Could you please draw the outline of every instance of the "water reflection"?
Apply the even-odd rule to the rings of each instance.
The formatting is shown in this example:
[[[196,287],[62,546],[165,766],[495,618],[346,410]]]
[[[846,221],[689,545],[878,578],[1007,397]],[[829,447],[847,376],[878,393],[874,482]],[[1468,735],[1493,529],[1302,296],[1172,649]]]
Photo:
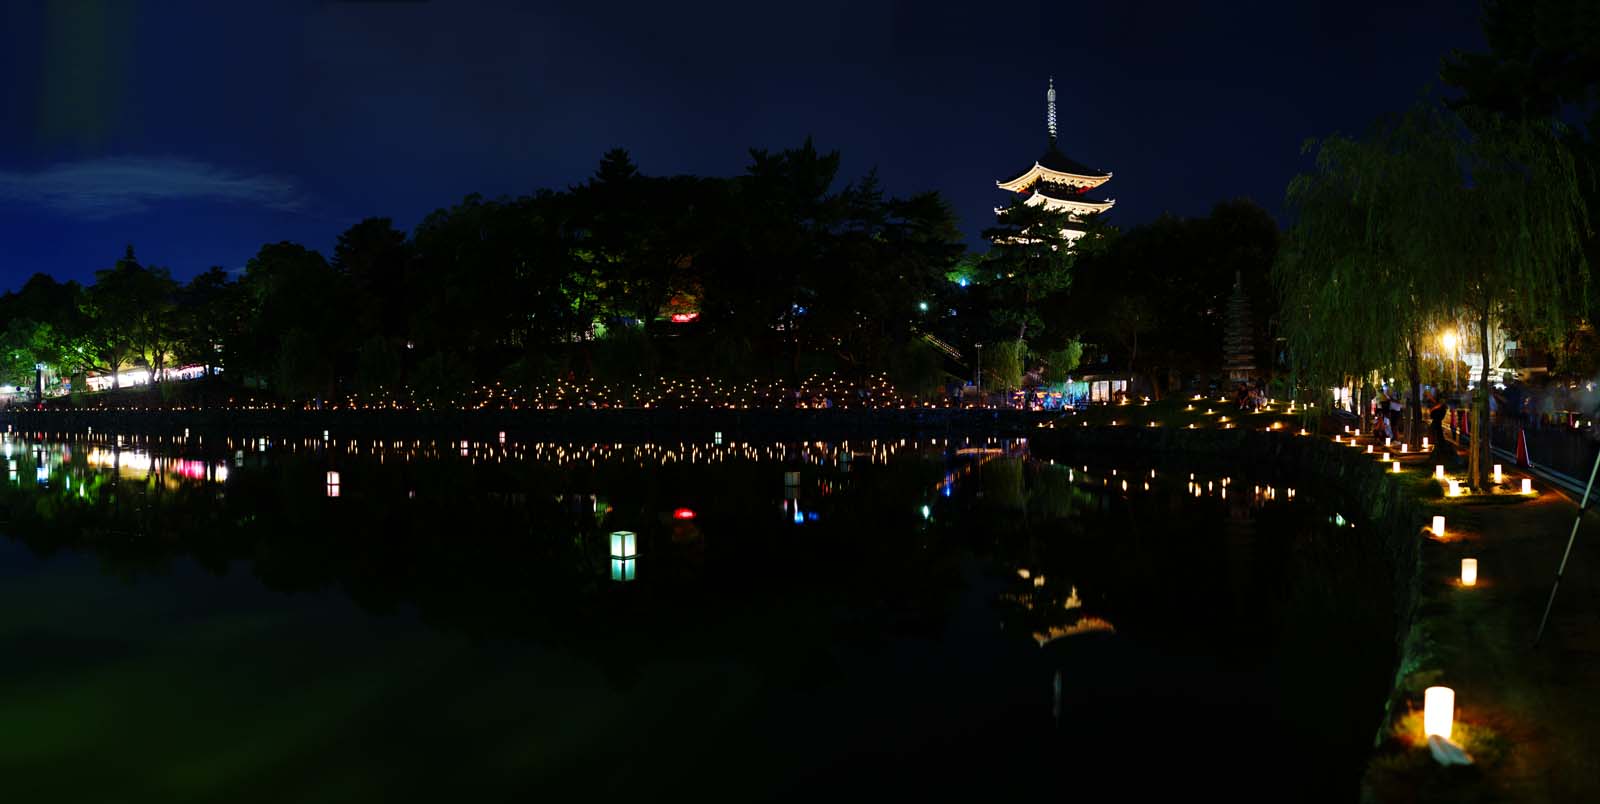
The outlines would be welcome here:
[[[323,592],[354,601],[366,612],[460,640],[471,673],[543,678],[562,662],[582,662],[607,688],[584,705],[644,712],[588,739],[629,744],[633,733],[671,734],[748,770],[732,773],[757,798],[818,793],[860,771],[903,792],[946,787],[922,775],[927,767],[965,767],[978,793],[984,776],[1137,762],[1127,721],[1157,703],[1202,719],[1227,711],[1250,728],[1291,728],[1337,750],[1342,763],[1362,754],[1373,722],[1311,706],[1320,721],[1283,725],[1280,693],[1329,671],[1369,679],[1337,706],[1357,712],[1380,705],[1388,667],[1360,652],[1389,650],[1383,615],[1319,579],[1318,569],[1353,559],[1349,550],[1321,543],[1332,516],[1270,472],[1030,455],[1026,441],[948,438],[837,442],[521,443],[514,439],[295,439],[258,435],[209,439],[97,433],[66,438],[16,433],[0,441],[12,480],[0,492],[4,532],[39,555],[84,554],[152,596],[173,594],[197,611],[216,604],[172,586],[190,561],[220,580],[295,595],[251,600],[249,617],[283,616],[293,600],[321,600],[288,630],[263,639],[292,654],[322,632],[335,644],[374,626],[329,618]],[[615,756],[566,739],[572,725],[525,717],[504,725],[505,738],[558,746],[570,763],[541,770],[540,782],[577,782]],[[410,698],[420,717],[448,717],[463,690],[434,688]],[[699,703],[685,711],[656,705],[652,685],[680,675]],[[641,791],[675,762],[698,761],[655,744],[635,777]],[[512,711],[531,691],[515,684],[495,694]],[[887,746],[895,756],[864,769],[853,760]],[[1350,655],[1339,656],[1307,641],[1306,629]],[[1326,781],[1327,773],[1300,765],[1305,778]],[[397,640],[371,649],[403,652]]]

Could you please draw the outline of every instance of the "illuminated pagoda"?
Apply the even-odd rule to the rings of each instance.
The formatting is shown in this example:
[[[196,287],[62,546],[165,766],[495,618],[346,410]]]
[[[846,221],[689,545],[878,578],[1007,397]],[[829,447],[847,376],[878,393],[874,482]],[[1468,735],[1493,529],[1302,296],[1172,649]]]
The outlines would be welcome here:
[[[1111,172],[1091,168],[1069,158],[1059,150],[1057,139],[1056,97],[1052,76],[1047,91],[1047,116],[1048,148],[1029,168],[1010,180],[996,182],[999,188],[1011,192],[1029,194],[1024,203],[1032,206],[1043,205],[1051,211],[1067,211],[1073,224],[1080,224],[1086,215],[1105,212],[1114,206],[1114,199],[1098,199],[1088,194],[1112,178]],[[1075,240],[1085,233],[1079,226],[1069,226],[1065,233],[1069,241]]]

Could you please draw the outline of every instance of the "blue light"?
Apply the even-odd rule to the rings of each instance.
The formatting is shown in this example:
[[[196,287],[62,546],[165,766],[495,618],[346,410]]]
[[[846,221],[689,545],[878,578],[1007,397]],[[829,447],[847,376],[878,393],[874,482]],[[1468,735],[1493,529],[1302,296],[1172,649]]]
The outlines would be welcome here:
[[[962,277],[957,280],[957,284],[961,287],[964,288],[968,287],[969,283],[969,279],[965,277]]]
[[[816,512],[806,512],[806,520],[813,522],[818,521],[820,515]]]
[[[953,497],[953,486],[949,485],[945,485],[942,489],[942,495],[946,497]]]
[[[805,520],[805,515],[797,506],[793,515],[793,520],[794,524],[802,524]]]

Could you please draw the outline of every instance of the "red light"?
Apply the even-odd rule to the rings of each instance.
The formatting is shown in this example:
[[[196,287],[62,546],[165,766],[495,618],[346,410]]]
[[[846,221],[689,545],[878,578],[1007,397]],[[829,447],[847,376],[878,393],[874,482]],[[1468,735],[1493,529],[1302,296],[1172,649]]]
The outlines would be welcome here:
[[[673,513],[673,518],[679,520],[695,520],[696,514],[692,509],[686,508],[676,508]]]
[[[670,319],[672,323],[688,323],[697,320],[699,316],[697,311],[692,313],[676,313],[671,315]]]

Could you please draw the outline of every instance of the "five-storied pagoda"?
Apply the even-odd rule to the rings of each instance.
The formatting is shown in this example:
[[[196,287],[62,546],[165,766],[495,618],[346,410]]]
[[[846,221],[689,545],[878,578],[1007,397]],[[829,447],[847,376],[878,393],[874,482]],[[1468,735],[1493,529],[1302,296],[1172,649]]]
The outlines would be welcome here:
[[[1048,148],[1031,166],[1011,180],[996,182],[999,188],[1012,192],[1028,194],[1025,203],[1029,205],[1045,205],[1047,209],[1067,211],[1073,224],[1080,224],[1085,215],[1107,211],[1115,204],[1114,199],[1096,199],[1087,193],[1108,181],[1113,176],[1110,172],[1090,168],[1065,156],[1059,149],[1057,143],[1056,102],[1052,76],[1047,92],[1047,114]],[[1080,225],[1070,225],[1064,233],[1069,240],[1075,240],[1085,234]]]

